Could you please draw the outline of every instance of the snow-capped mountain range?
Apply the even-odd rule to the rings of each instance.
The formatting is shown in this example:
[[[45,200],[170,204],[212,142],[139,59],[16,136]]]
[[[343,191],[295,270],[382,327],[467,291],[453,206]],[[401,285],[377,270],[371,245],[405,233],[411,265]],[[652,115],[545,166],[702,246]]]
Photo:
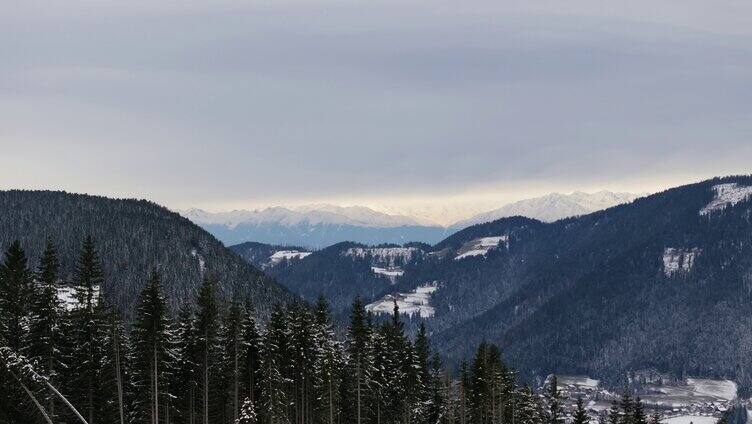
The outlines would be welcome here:
[[[387,213],[363,206],[339,206],[328,204],[320,204],[292,207],[278,206],[255,210],[238,210],[223,212],[209,212],[195,208],[177,211],[183,216],[206,229],[228,245],[251,241],[281,245],[298,245],[319,248],[343,241],[354,241],[368,244],[417,242],[436,243],[452,232],[471,225],[511,216],[523,216],[550,222],[567,217],[586,214],[623,203],[627,203],[642,195],[627,193],[616,193],[604,190],[594,193],[575,192],[570,194],[554,193],[541,197],[518,201],[487,212],[472,215],[477,209],[469,207],[467,218],[446,227],[429,218],[431,211],[410,210],[406,213]],[[390,212],[399,210],[391,207]]]
[[[476,215],[468,219],[459,221],[451,226],[459,229],[480,223],[493,221],[504,217],[521,216],[537,219],[544,222],[553,222],[563,218],[588,214],[596,211],[605,209],[619,204],[628,203],[646,194],[618,193],[603,190],[594,193],[574,192],[570,194],[554,193],[535,198],[523,200],[508,204],[496,209]]]
[[[432,226],[437,225],[427,220],[400,215],[393,215],[380,212],[361,206],[351,206],[345,207],[326,204],[316,204],[289,208],[280,206],[254,210],[238,210],[214,213],[195,208],[177,211],[182,215],[199,225],[212,224],[220,224],[230,228],[234,228],[241,224],[262,224],[273,223],[290,226],[306,223],[310,225],[324,224],[349,225],[368,227]]]

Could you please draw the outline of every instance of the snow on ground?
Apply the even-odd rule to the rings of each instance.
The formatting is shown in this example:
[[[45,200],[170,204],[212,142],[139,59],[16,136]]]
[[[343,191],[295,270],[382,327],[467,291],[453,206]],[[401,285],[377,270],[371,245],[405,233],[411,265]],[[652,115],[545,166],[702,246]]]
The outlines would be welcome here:
[[[721,380],[703,379],[687,378],[687,384],[693,387],[693,393],[697,396],[710,396],[721,400],[730,401],[736,398],[737,391],[737,387],[736,383],[730,380]]]
[[[57,286],[57,298],[61,305],[65,310],[70,311],[78,307],[79,303],[77,295],[77,288],[70,286]],[[92,302],[95,306],[97,304],[99,296],[99,286],[95,286],[93,292],[93,297]]]
[[[589,378],[588,376],[557,376],[557,387],[565,387],[570,385],[579,388],[589,388],[596,389],[599,385],[600,381],[596,379]]]
[[[453,259],[460,260],[468,257],[479,256],[485,256],[488,252],[490,250],[498,247],[501,242],[508,246],[508,235],[502,235],[504,236],[485,237],[472,240],[466,243],[458,250],[458,255]]]
[[[373,266],[375,267],[371,267],[372,271],[376,274],[382,275],[390,277],[398,277],[404,275],[404,271],[398,267],[390,268],[382,268]]]
[[[664,274],[669,277],[680,271],[685,272],[690,272],[695,260],[700,254],[702,250],[698,248],[685,249],[679,248],[665,248],[663,256]]]
[[[700,379],[688,378],[684,385],[670,386],[656,386],[651,389],[649,387],[649,393],[641,396],[642,399],[646,404],[664,407],[681,408],[696,404],[717,404],[718,408],[723,408],[723,404],[735,398],[736,394],[737,386],[735,382],[728,380],[722,380]]]
[[[713,187],[715,194],[715,198],[707,205],[700,210],[699,215],[706,215],[721,210],[730,205],[732,206],[740,202],[745,201],[752,196],[752,186],[740,186],[736,183],[728,183],[724,184],[720,184]]]
[[[403,263],[408,262],[416,255],[420,252],[420,249],[413,247],[397,247],[375,248],[358,248],[351,248],[342,253],[346,256],[361,258],[369,256],[378,262],[390,266],[394,266],[398,263]]]
[[[310,255],[312,252],[304,252],[293,250],[281,250],[283,251],[278,251],[273,254],[269,257],[271,264],[276,264],[284,260],[302,259]]]
[[[201,275],[203,275],[205,271],[205,259],[198,253],[196,249],[192,249],[190,253],[191,253],[192,256],[197,258]]]
[[[697,415],[684,415],[663,419],[661,422],[665,424],[714,424],[718,421],[718,417]]]
[[[370,311],[376,314],[393,314],[395,300],[401,314],[402,313],[410,316],[417,315],[423,318],[428,318],[433,316],[435,312],[434,308],[429,305],[430,297],[439,287],[435,284],[428,284],[417,288],[409,293],[398,293],[394,295],[388,295],[380,300],[366,306],[366,310]]]

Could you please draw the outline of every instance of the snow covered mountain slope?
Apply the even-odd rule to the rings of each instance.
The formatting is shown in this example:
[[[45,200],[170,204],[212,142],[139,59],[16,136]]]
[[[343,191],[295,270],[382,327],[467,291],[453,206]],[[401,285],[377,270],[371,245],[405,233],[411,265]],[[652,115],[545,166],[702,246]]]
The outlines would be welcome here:
[[[493,221],[501,218],[513,216],[522,216],[536,219],[546,222],[552,222],[563,218],[583,215],[617,205],[630,202],[639,197],[644,196],[627,193],[616,193],[604,190],[593,193],[576,192],[569,194],[554,193],[541,197],[523,200],[503,206],[503,207],[476,215],[471,218],[457,222],[451,227],[459,229],[480,223]]]

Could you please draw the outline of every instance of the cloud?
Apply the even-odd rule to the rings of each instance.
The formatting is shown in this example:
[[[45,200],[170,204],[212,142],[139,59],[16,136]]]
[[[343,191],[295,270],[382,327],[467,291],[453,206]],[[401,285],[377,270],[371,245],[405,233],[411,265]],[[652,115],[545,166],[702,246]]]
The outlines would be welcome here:
[[[490,2],[399,1],[363,2],[340,1],[176,2],[19,2],[0,18],[0,35],[5,42],[0,61],[0,186],[46,188],[145,197],[180,207],[319,199],[449,197],[473,191],[494,193],[618,186],[635,191],[652,190],[663,181],[745,171],[752,156],[749,139],[752,132],[752,4],[729,0],[709,6],[701,1],[629,2],[630,7],[594,1]]]

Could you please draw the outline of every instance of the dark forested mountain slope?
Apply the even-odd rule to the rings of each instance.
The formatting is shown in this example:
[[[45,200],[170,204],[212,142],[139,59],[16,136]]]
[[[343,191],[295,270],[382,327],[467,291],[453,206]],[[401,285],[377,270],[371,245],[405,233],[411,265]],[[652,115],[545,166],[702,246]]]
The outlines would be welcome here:
[[[713,180],[674,189],[600,212],[543,226],[519,254],[510,249],[510,256],[496,265],[502,276],[506,267],[525,262],[513,278],[515,287],[497,300],[495,306],[458,325],[439,328],[438,342],[452,357],[460,357],[467,353],[464,346],[476,340],[488,339],[502,343],[508,356],[526,372],[539,375],[553,370],[590,373],[615,380],[630,370],[651,367],[680,374],[715,375],[736,378],[745,388],[750,386],[751,347],[752,229],[751,213],[752,177],[735,177]],[[464,292],[458,278],[445,279],[445,293],[436,292],[437,300]]]
[[[402,273],[387,280],[372,269],[388,265],[345,253],[356,245],[336,245],[272,272],[285,286],[306,297],[317,295],[340,296],[333,304],[345,308],[348,296],[359,294],[371,302],[386,294],[404,293],[429,283],[439,286],[430,297],[431,316],[426,320],[441,351],[451,359],[467,358],[468,348],[483,340],[501,343],[508,358],[521,369],[523,376],[544,375],[552,371],[590,373],[616,382],[630,370],[651,367],[680,374],[724,376],[738,380],[744,388],[752,387],[752,186],[752,177],[741,176],[710,180],[673,189],[589,215],[548,223],[522,218],[508,218],[463,229],[433,247],[421,246],[407,260],[393,267]]]
[[[4,250],[15,238],[20,241],[30,260],[30,265],[35,266],[49,236],[59,250],[64,280],[71,277],[84,239],[88,234],[93,237],[103,263],[105,274],[103,289],[108,298],[126,313],[130,313],[152,267],[156,267],[161,271],[168,301],[173,306],[195,297],[195,291],[206,273],[215,273],[219,279],[219,290],[226,296],[235,293],[242,296],[249,295],[262,314],[266,314],[273,303],[291,298],[290,293],[228,249],[207,232],[179,215],[148,201],[138,200],[117,200],[94,196],[47,191],[13,191],[0,191],[0,245]]]
[[[300,246],[274,245],[256,242],[246,242],[240,244],[229,246],[230,249],[239,255],[248,262],[258,268],[265,268],[271,266],[279,265],[286,261],[291,261],[302,258],[310,254],[309,249]]]

